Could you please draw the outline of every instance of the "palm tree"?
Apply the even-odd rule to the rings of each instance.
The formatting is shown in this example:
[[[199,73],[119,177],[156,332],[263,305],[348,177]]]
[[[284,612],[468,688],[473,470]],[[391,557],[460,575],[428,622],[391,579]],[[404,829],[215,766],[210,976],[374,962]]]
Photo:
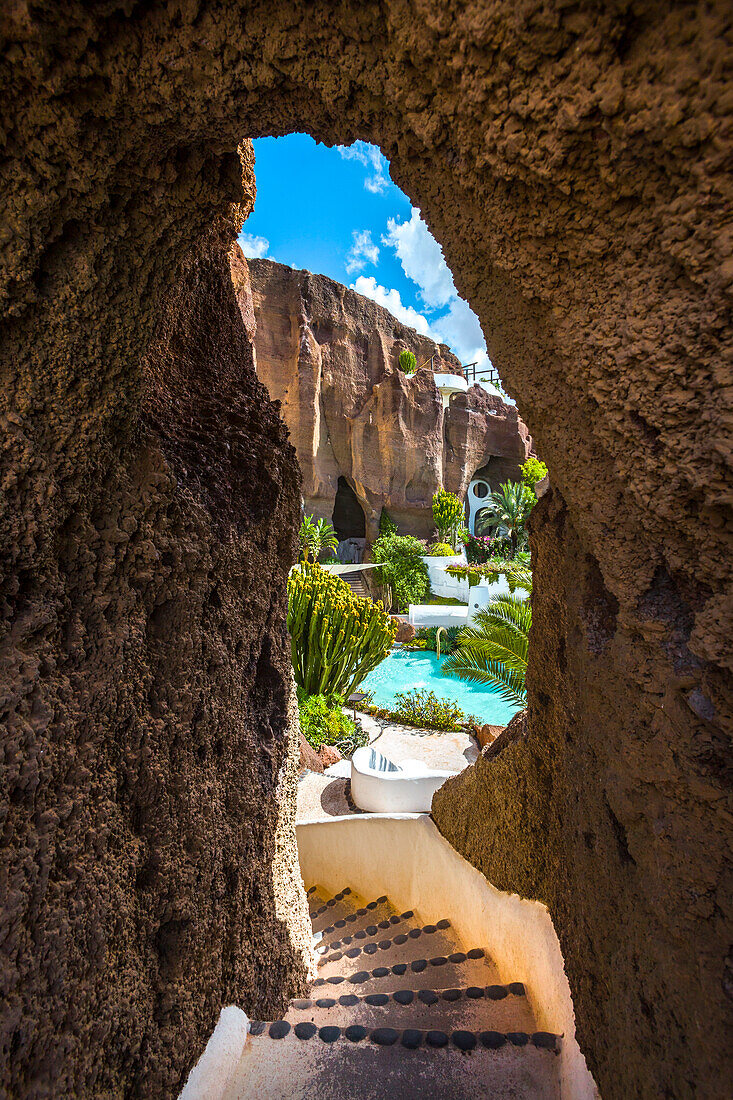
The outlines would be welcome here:
[[[302,555],[307,562],[312,559],[315,563],[323,551],[329,550],[333,553],[338,547],[338,539],[332,525],[322,518],[315,522],[312,515],[303,517],[299,532],[299,539]]]
[[[477,529],[479,534],[483,534],[488,530],[505,529],[511,542],[511,556],[514,557],[525,532],[527,520],[537,498],[528,488],[520,483],[507,482],[490,495],[486,505],[477,518]]]
[[[474,625],[461,629],[454,652],[446,658],[442,670],[463,679],[497,688],[504,699],[522,706],[526,705],[526,669],[532,613],[529,601],[513,595],[500,595],[492,598],[487,606],[476,613]]]

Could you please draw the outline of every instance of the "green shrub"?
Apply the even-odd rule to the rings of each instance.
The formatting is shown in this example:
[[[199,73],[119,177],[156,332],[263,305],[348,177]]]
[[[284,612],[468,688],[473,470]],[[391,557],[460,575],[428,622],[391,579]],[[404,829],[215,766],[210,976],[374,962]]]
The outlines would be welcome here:
[[[348,585],[316,564],[304,563],[291,571],[287,584],[288,596],[287,627],[291,637],[291,650],[295,681],[309,695],[348,696],[366,676],[388,653],[394,640],[397,626],[381,606],[368,599],[356,597]]]
[[[381,565],[379,572],[381,582],[390,586],[396,607],[407,609],[411,603],[418,604],[425,598],[429,590],[429,580],[427,568],[422,559],[425,552],[423,544],[412,536],[401,536],[394,534],[379,537],[373,545],[373,560]]]
[[[424,647],[437,653],[437,631],[441,630],[441,637],[440,644],[441,654],[446,655],[452,653],[455,647],[460,627],[429,627],[419,629],[416,637],[424,638],[426,645]]]
[[[317,561],[322,553],[327,550],[334,552],[338,547],[338,539],[332,525],[322,518],[315,522],[313,516],[303,516],[298,537],[301,553],[301,559]]]
[[[441,541],[446,542],[451,541],[451,535],[458,527],[463,525],[464,513],[464,506],[459,497],[441,488],[432,498],[432,509],[434,521]]]
[[[358,746],[368,743],[368,735],[358,728],[354,722],[342,709],[342,698],[338,696],[328,697],[321,695],[308,696],[301,687],[297,691],[301,732],[310,745],[316,749],[322,744],[333,746],[345,757],[350,757]]]
[[[464,719],[464,714],[460,707],[451,700],[437,698],[434,692],[423,689],[413,689],[404,693],[396,693],[395,698],[397,704],[393,712],[394,717],[405,724],[431,729],[446,730],[459,730]]]
[[[428,548],[427,555],[432,557],[447,556],[451,556],[455,555],[455,550],[450,544],[443,542],[438,542]]]
[[[415,372],[417,365],[416,358],[413,352],[403,348],[399,355],[399,365],[401,370],[408,375]]]
[[[534,457],[530,457],[521,467],[521,480],[524,485],[533,491],[536,484],[547,476],[548,470],[547,465]]]
[[[397,525],[389,515],[385,508],[382,508],[380,515],[379,526],[379,535],[391,535],[397,533]]]

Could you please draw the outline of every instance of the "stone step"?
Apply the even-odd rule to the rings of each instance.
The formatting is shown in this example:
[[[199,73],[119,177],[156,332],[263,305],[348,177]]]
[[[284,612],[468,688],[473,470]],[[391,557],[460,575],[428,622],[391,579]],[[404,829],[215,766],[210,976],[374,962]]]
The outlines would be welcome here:
[[[398,915],[385,895],[381,895],[375,899],[364,899],[351,894],[348,899],[344,898],[323,913],[312,919],[314,937],[319,941],[326,936],[330,939],[345,933],[353,935],[357,931],[375,926],[382,920],[387,920],[394,915]],[[371,931],[370,935],[378,934]],[[328,920],[327,925],[323,920]]]
[[[391,1026],[398,1029],[413,1028],[427,1029],[441,1027],[448,1030],[463,1029],[478,1031],[488,1029],[503,1032],[532,1032],[536,1031],[533,1015],[520,982],[506,986],[477,986],[431,989],[407,984],[392,993],[341,993],[342,987],[313,990],[311,996],[292,1001],[285,1016],[290,1023],[310,1022],[318,1026],[360,1024],[367,1027]]]
[[[272,1038],[265,1024],[262,1035],[253,1034],[224,1100],[356,1100],[386,1100],[393,1097],[403,1100],[470,1100],[485,1097],[495,1100],[559,1100],[555,1055],[543,1045],[556,1040],[516,1033],[510,1039],[501,1033],[485,1030],[478,1034],[466,1031],[447,1032],[440,1030],[374,1028],[361,1038],[363,1027],[347,1034],[339,1029],[313,1032],[301,1027],[301,1039],[291,1027],[281,1039]]]
[[[383,932],[387,934],[403,930],[400,926],[404,926],[406,922],[412,922],[414,918],[414,912],[409,910],[399,914],[395,913],[364,928],[359,928],[357,923],[346,922],[340,929],[333,928],[332,935],[339,934],[340,938],[329,940],[325,939],[325,932],[321,934],[324,938],[320,940],[316,954],[322,955],[328,952],[342,950],[362,944],[371,936],[379,935]],[[373,913],[366,914],[371,918]],[[406,927],[412,926],[408,923]]]
[[[437,925],[413,926],[393,932],[391,927],[376,930],[374,939],[367,938],[327,953],[319,952],[319,976],[326,976],[330,973],[350,973],[355,965],[368,967],[378,960],[382,961],[388,958],[392,961],[397,961],[392,957],[397,954],[404,962],[419,957],[427,951],[434,954],[457,951],[457,941],[441,933],[450,928],[449,922],[444,921],[440,930]]]

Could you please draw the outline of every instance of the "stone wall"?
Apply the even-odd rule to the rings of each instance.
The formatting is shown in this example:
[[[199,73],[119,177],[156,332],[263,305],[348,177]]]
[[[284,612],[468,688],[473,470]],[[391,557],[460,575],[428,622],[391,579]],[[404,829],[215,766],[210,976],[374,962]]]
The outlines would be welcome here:
[[[236,1003],[255,1016],[275,1015],[302,980],[310,927],[293,842],[298,725],[291,715],[289,649],[283,627],[285,577],[293,557],[299,501],[297,465],[283,426],[253,371],[252,352],[231,285],[227,255],[237,224],[222,217],[170,272],[146,358],[96,386],[68,372],[46,346],[48,373],[42,379],[32,369],[44,356],[42,326],[29,328],[8,387],[15,408],[5,410],[3,552],[2,724],[3,728],[2,971],[0,1095],[43,1097],[174,1096],[226,1003]],[[254,193],[251,147],[246,160],[249,206]],[[81,435],[83,462],[75,465],[71,452]]]
[[[256,370],[272,397],[281,402],[282,415],[290,431],[302,473],[306,513],[332,520],[339,477],[345,477],[356,494],[366,517],[368,539],[376,537],[382,508],[386,508],[403,534],[433,535],[432,496],[443,487],[463,497],[474,471],[492,456],[502,456],[509,475],[519,479],[519,467],[532,451],[532,440],[516,409],[476,385],[455,397],[446,411],[431,373],[461,373],[460,362],[445,345],[438,345],[402,323],[383,307],[327,277],[298,270],[264,259],[247,261],[236,255],[233,260],[233,278],[245,317],[252,313],[256,320]],[[409,378],[397,368],[401,349],[413,350],[419,369]]]
[[[136,851],[105,831],[127,789],[98,758],[149,760],[156,777],[186,775],[186,765],[158,766],[158,749],[127,752],[127,714],[151,737],[160,697],[176,705],[180,663],[190,651],[190,680],[211,712],[233,666],[204,651],[204,581],[179,627],[171,666],[160,663],[149,703],[143,656],[132,674],[108,640],[122,636],[134,657],[137,633],[171,629],[152,589],[138,628],[116,569],[126,529],[115,477],[144,477],[133,459],[145,438],[139,414],[140,367],[174,270],[241,190],[240,137],[305,130],[329,144],[376,140],[444,250],[457,286],[484,323],[491,355],[550,469],[553,493],[536,517],[537,621],[530,684],[530,735],[490,763],[489,792],[513,811],[515,845],[493,843],[491,822],[463,805],[472,836],[459,837],[455,804],[438,810],[442,826],[502,886],[547,896],[565,951],[585,1053],[605,1100],[720,1097],[730,1013],[729,759],[731,563],[730,314],[733,261],[729,228],[730,4],[625,0],[342,3],[201,0],[167,6],[38,2],[5,6],[0,17],[3,125],[0,355],[4,381],[3,696],[11,713],[5,745],[4,861],[13,873],[5,907],[3,1086],[12,1072],[38,1095],[51,1094],[54,1073],[84,1097],[113,1047],[101,1019],[141,1040],[126,1042],[117,1072],[139,1096],[157,1049],[175,1077],[195,1055],[215,1012],[202,993],[209,971],[210,926],[194,923],[185,982],[197,1026],[182,1030],[164,1019],[169,970],[158,981],[162,1009],[140,1011],[134,964],[139,942],[125,916],[141,889],[188,904],[198,896],[196,881],[156,886],[154,866],[138,880]],[[259,568],[250,652],[256,669],[237,698],[265,726],[281,709],[279,618],[274,600],[290,547],[286,505],[271,529],[258,528],[269,568]],[[271,948],[267,883],[273,795],[260,799],[245,822],[234,794],[221,811],[218,843],[205,872],[251,851],[257,884],[247,898],[223,885],[215,912],[224,932],[254,920]],[[155,516],[140,549],[141,585],[163,583],[146,559],[173,522],[174,607],[207,557],[230,545],[220,532],[194,547],[187,520]],[[271,744],[221,760],[214,777],[229,790],[241,765],[271,792],[286,734],[278,719]],[[271,476],[274,425],[260,393],[240,430],[263,443],[262,470]],[[143,780],[130,831],[161,815],[160,784]],[[208,462],[209,428],[179,456],[185,487]],[[256,478],[236,475],[238,514],[256,517],[263,497]],[[123,916],[107,939],[92,900]],[[155,950],[177,958],[175,922]],[[291,979],[283,948],[281,979],[266,981],[276,997]],[[237,993],[233,952],[223,991]],[[116,895],[120,858],[134,866]],[[161,908],[156,927],[186,918]],[[241,975],[258,960],[244,947]]]

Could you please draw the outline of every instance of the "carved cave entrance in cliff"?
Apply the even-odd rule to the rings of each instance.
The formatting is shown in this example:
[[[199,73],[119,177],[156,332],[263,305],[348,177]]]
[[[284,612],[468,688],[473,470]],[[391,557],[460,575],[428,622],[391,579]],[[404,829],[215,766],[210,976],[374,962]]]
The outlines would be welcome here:
[[[362,561],[366,540],[366,519],[363,509],[353,488],[344,476],[339,476],[332,517],[332,522],[339,541],[338,555],[341,560],[358,562]]]

